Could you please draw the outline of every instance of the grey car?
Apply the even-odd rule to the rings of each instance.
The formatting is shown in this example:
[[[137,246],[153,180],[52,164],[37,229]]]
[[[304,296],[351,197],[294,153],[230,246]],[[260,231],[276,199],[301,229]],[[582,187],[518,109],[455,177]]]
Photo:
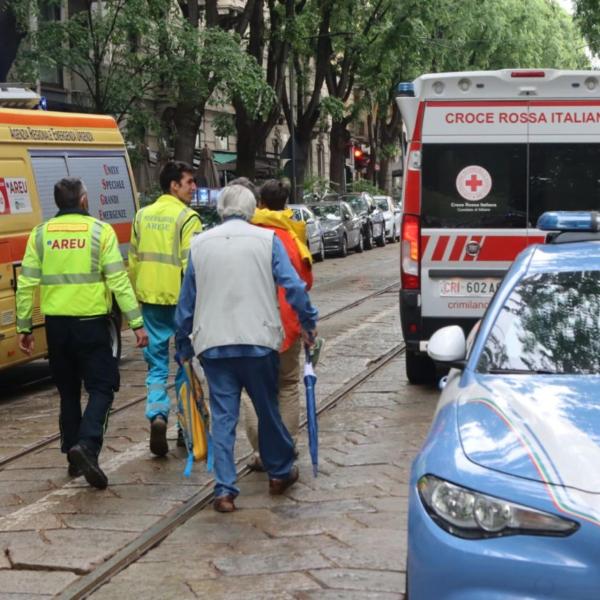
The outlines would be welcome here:
[[[307,236],[307,244],[311,253],[314,257],[316,261],[322,261],[325,257],[325,246],[321,224],[308,206],[301,204],[292,204],[287,206],[293,211],[293,219],[297,221],[301,221],[305,223]]]
[[[390,196],[374,196],[374,200],[378,207],[382,212],[384,216],[386,236],[390,242],[394,242],[399,239],[401,226],[401,209],[395,204]]]
[[[326,254],[337,254],[342,257],[346,256],[349,249],[359,252],[363,252],[363,238],[361,234],[362,220],[352,209],[348,203],[341,201],[335,202],[320,202],[309,206],[320,222],[323,233]]]
[[[342,195],[341,199],[349,204],[362,220],[362,230],[364,247],[368,250],[374,247],[375,243],[379,246],[385,246],[386,241],[385,223],[383,213],[377,206],[371,195],[365,192],[357,192]]]

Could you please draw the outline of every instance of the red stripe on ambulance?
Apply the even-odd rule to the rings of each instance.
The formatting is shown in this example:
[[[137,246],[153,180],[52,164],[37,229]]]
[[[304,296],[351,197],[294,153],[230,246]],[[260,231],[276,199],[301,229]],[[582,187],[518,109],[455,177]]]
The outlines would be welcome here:
[[[450,237],[445,235],[439,237],[434,251],[432,257],[432,261],[439,261],[443,260],[444,254],[449,241]]]

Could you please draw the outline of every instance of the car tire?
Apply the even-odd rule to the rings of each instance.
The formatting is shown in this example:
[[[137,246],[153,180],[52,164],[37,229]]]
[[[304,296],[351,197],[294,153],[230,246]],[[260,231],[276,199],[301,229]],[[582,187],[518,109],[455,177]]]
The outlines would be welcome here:
[[[363,244],[365,249],[368,250],[372,249],[374,246],[373,232],[371,227],[367,226],[366,230],[366,234],[363,238]]]
[[[359,234],[359,239],[358,244],[352,249],[357,253],[362,253],[364,250],[364,243],[362,233],[360,236]]]
[[[429,356],[412,351],[406,350],[405,358],[406,370],[408,381],[412,384],[433,384],[436,380],[436,369],[435,365]]]
[[[348,253],[348,247],[347,238],[345,234],[344,234],[342,238],[341,243],[339,254],[340,257],[346,257]]]
[[[380,236],[376,239],[376,243],[378,247],[383,247],[385,246],[387,241],[385,229],[385,227],[382,223],[382,228]]]
[[[320,241],[320,245],[319,250],[314,256],[315,261],[318,262],[322,262],[325,258],[325,247],[323,238],[321,238]]]

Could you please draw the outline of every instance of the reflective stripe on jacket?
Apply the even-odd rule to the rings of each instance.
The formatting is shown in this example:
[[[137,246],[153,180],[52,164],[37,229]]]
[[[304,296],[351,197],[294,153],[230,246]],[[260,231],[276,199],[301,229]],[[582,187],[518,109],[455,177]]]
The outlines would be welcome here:
[[[165,193],[152,204],[138,211],[132,229],[129,257],[129,269],[138,300],[147,303],[163,305],[177,305],[183,274],[186,270],[192,237],[203,230],[198,214],[174,196]]]
[[[41,287],[41,312],[46,315],[87,317],[108,314],[112,307],[112,294],[114,294],[122,313],[132,328],[142,327],[143,320],[120,253],[118,241],[114,230],[110,225],[83,213],[61,214],[35,227],[30,234],[17,283],[16,303],[17,311],[17,332],[31,332],[35,288]]]

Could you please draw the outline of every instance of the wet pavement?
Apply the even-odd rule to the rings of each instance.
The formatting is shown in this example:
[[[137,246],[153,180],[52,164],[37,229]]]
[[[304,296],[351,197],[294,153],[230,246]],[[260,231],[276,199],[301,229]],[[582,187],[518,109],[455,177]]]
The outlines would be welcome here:
[[[282,497],[269,497],[264,474],[251,474],[241,479],[237,513],[221,516],[210,509],[201,511],[163,541],[93,594],[93,598],[224,598],[240,592],[244,598],[401,598],[404,587],[406,490],[409,465],[428,428],[437,397],[435,390],[406,385],[403,357],[399,355],[319,417],[321,472],[314,480],[309,466],[305,432],[300,441],[301,480]],[[174,427],[170,429],[172,451],[166,460],[150,457],[142,402],[112,416],[100,462],[111,480],[107,491],[91,490],[82,479],[70,481],[56,443],[10,463],[0,473],[0,598],[41,598],[56,595],[101,564],[196,495],[211,488],[210,475],[198,464],[190,479],[183,479],[183,454],[174,448]],[[318,400],[322,403],[401,342],[396,290],[370,299],[320,324],[319,331],[327,340],[318,369]],[[398,244],[316,265],[313,299],[323,315],[394,283],[398,277]],[[56,393],[49,385],[37,384],[0,401],[0,455],[6,455],[56,430]],[[128,345],[122,367],[123,390],[115,406],[142,395],[145,366],[140,354]],[[240,428],[236,455],[242,466],[250,450]]]

